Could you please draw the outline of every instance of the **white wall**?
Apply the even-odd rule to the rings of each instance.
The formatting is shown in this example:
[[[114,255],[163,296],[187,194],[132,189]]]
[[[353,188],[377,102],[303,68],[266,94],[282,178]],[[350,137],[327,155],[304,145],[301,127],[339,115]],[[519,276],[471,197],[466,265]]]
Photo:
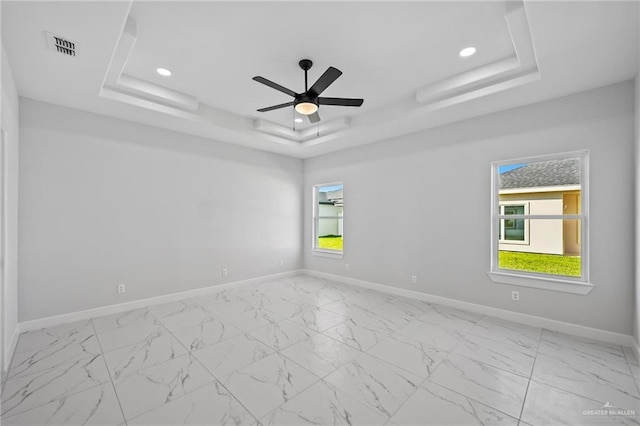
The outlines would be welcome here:
[[[203,139],[22,98],[20,104],[20,284],[19,303],[20,321],[24,321],[101,306],[297,269],[301,267],[301,212],[303,168],[300,160]],[[116,294],[117,283],[126,283],[127,293]],[[222,267],[229,269],[228,278],[221,277]]]
[[[18,309],[18,205],[19,123],[19,101],[10,65],[3,46],[2,45],[1,70],[1,127],[6,133],[7,139],[5,143],[5,164],[0,166],[0,172],[4,173],[5,178],[6,214],[5,279],[5,288],[2,295],[2,305],[0,309],[0,314],[4,316],[2,323],[4,329],[0,331],[2,335],[0,344],[2,348],[1,367],[3,371],[7,369],[13,347],[17,341]]]
[[[635,146],[635,263],[636,267],[635,272],[635,298],[634,321],[634,336],[637,344],[640,346],[640,54],[638,60],[638,70],[635,80],[635,134],[634,138]],[[640,47],[640,27],[638,30],[638,44]],[[640,6],[638,9],[638,21],[640,26]]]
[[[305,267],[312,270],[342,275],[373,282],[616,332],[628,335],[632,333],[634,262],[634,235],[629,231],[634,225],[633,192],[634,168],[633,153],[633,82],[620,84],[478,118],[305,161]],[[590,150],[591,192],[591,279],[598,287],[585,296],[493,283],[487,276],[490,263],[490,217],[491,161],[585,149]],[[346,206],[344,258],[340,260],[314,256],[310,252],[312,193],[314,183],[344,181]],[[384,206],[378,202],[380,193],[394,193],[394,202]],[[382,234],[376,231],[380,224],[394,222],[394,232]],[[520,290],[521,302],[511,302],[511,290]],[[418,275],[419,284],[410,284],[410,275]]]

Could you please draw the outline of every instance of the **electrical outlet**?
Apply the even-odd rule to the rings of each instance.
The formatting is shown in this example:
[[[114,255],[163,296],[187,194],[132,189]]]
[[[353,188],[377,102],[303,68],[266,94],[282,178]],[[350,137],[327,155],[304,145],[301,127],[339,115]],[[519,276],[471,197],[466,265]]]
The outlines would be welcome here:
[[[517,291],[512,291],[512,300],[515,301],[519,301],[520,299],[519,292]]]
[[[228,275],[228,270],[225,268],[224,267],[221,271],[222,278],[223,277],[227,277]]]
[[[411,278],[411,282],[412,284],[416,284],[418,282],[418,278],[417,275],[412,275]]]
[[[349,271],[350,270],[350,266],[347,262],[344,266],[346,271]]]
[[[125,284],[118,284],[117,287],[117,292],[120,293],[124,293],[126,291]]]

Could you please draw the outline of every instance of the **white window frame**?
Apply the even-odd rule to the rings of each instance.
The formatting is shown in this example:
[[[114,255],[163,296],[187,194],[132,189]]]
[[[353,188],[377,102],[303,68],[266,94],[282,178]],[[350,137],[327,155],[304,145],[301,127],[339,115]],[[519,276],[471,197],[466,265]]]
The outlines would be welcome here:
[[[499,221],[500,233],[501,239],[499,240],[499,244],[529,245],[529,221],[525,219],[524,224],[524,240],[508,240],[504,239],[505,235],[504,228],[504,221]],[[508,217],[514,216],[512,215],[504,215],[504,206],[524,206],[524,215],[529,215],[529,202],[514,202],[508,201],[499,203],[499,214]]]
[[[340,181],[326,183],[316,184],[313,187],[313,210],[312,231],[312,254],[314,255],[338,259],[342,259],[344,254],[344,246],[342,250],[330,250],[317,247],[318,238],[317,231],[319,228],[319,219],[330,219],[337,218],[334,216],[319,216],[319,188],[333,186],[342,185],[343,191],[343,198],[344,196],[344,183]],[[344,242],[344,204],[343,206],[343,215],[339,218],[342,220],[343,232],[343,244]]]
[[[491,172],[492,191],[491,200],[491,233],[490,244],[491,252],[489,277],[495,282],[499,283],[585,295],[591,292],[595,286],[589,280],[589,172],[589,152],[585,150],[572,152],[496,161],[491,164]],[[581,221],[581,277],[573,277],[504,269],[498,268],[498,256],[500,243],[505,243],[498,239],[498,228],[502,219],[523,219],[527,220],[534,219],[577,219]],[[501,214],[501,205],[499,197],[499,167],[507,165],[544,161],[568,159],[571,158],[579,158],[581,170],[581,214],[555,215],[505,215]]]

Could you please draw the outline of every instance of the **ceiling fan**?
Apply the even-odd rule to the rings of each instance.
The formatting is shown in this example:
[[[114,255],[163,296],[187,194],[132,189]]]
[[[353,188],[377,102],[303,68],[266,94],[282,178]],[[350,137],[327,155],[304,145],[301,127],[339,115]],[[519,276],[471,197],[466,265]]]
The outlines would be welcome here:
[[[333,67],[329,67],[312,86],[308,88],[307,72],[313,65],[312,61],[308,59],[299,60],[299,66],[305,71],[305,91],[302,93],[297,93],[265,78],[261,76],[256,76],[252,79],[293,97],[293,101],[264,108],[258,109],[259,112],[265,112],[287,107],[293,106],[296,111],[301,114],[306,115],[311,123],[315,123],[321,120],[318,112],[319,106],[324,105],[341,106],[360,107],[363,103],[363,99],[320,97],[320,94],[340,76],[343,72]]]

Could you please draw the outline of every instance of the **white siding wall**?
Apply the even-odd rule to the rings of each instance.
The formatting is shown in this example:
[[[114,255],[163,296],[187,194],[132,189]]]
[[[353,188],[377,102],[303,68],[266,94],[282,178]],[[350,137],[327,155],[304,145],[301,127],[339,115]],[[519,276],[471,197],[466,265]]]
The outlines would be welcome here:
[[[561,220],[529,220],[528,227],[528,244],[512,243],[499,243],[499,250],[563,255],[563,240],[563,224]],[[511,195],[501,196],[501,200],[507,201],[510,203],[517,203],[521,202],[529,206],[529,214],[538,215],[563,214],[563,204],[562,193],[546,193],[544,194],[537,194],[536,198],[525,195]]]
[[[343,220],[331,220],[325,219],[320,221],[318,232],[318,236],[331,235],[342,235],[343,225]],[[320,204],[318,209],[319,213],[319,216],[342,216],[342,207],[337,207],[332,205]]]

